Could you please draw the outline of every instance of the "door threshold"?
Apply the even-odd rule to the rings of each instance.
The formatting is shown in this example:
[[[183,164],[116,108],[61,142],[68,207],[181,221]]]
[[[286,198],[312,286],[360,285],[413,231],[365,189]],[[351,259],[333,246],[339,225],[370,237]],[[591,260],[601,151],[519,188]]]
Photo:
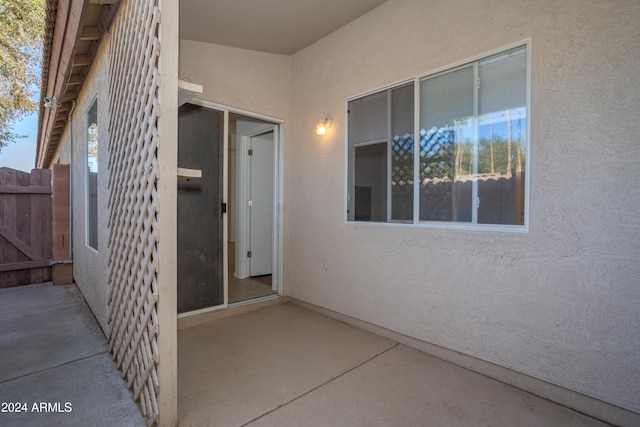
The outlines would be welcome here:
[[[184,329],[227,318],[238,315],[261,310],[268,307],[288,302],[288,298],[277,294],[266,296],[230,304],[226,307],[221,307],[215,310],[200,314],[191,316],[178,318],[178,330]]]
[[[208,314],[210,313],[219,311],[227,308],[227,306],[223,305],[218,305],[216,306],[208,307],[201,309],[186,312],[182,313],[178,313],[177,317],[180,319],[186,318]]]
[[[247,305],[259,303],[264,301],[268,301],[276,298],[280,298],[281,296],[277,294],[271,294],[269,295],[262,296],[260,297],[252,298],[231,303],[228,304],[228,308],[233,308],[242,306]]]

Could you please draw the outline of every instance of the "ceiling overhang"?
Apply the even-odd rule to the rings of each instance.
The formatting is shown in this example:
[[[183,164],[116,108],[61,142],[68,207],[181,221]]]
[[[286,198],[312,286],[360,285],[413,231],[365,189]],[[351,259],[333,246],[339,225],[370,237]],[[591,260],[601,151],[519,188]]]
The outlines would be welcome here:
[[[205,0],[180,0],[180,38],[197,41],[284,55],[291,55],[315,42],[384,3],[387,0]]]
[[[180,0],[180,38],[284,55],[290,55],[311,44],[382,4],[387,0]],[[46,0],[46,27],[43,52],[43,72],[36,158],[36,168],[49,168],[52,164],[75,101],[80,93],[97,53],[101,40],[109,28],[120,5],[120,0]],[[46,98],[56,98],[57,102],[47,102],[44,106]]]
[[[43,51],[43,69],[39,118],[39,127],[36,152],[36,168],[47,168],[51,166],[73,105],[79,94],[97,53],[102,38],[108,29],[120,4],[120,0],[46,0],[46,22]]]

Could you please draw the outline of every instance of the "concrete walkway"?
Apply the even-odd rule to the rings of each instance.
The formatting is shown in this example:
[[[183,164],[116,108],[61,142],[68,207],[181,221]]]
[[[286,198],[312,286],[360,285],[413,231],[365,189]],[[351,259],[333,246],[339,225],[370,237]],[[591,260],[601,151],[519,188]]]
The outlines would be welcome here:
[[[144,421],[126,386],[108,352],[106,339],[80,293],[74,285],[64,286],[54,286],[49,283],[5,289],[0,289],[0,405],[0,426],[145,426]]]

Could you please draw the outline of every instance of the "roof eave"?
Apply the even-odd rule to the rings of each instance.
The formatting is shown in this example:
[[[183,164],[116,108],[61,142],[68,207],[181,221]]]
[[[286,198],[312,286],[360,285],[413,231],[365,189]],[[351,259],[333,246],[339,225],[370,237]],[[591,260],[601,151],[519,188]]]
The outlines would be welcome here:
[[[46,8],[46,24],[43,48],[43,69],[38,125],[38,135],[36,153],[36,168],[50,168],[68,120],[71,108],[80,93],[85,80],[90,70],[104,34],[107,32],[120,5],[120,0],[47,0]],[[44,104],[46,98],[52,99],[55,101]]]

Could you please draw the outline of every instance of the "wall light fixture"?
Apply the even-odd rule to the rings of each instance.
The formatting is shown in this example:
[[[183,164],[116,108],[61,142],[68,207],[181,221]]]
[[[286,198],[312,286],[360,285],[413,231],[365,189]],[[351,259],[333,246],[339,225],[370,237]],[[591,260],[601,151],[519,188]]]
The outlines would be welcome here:
[[[326,135],[328,131],[332,124],[332,120],[329,116],[325,118],[319,119],[318,120],[316,124],[316,134],[320,136]]]
[[[54,97],[44,97],[43,102],[43,106],[46,108],[52,108],[58,106],[58,101],[57,97],[53,96]]]

